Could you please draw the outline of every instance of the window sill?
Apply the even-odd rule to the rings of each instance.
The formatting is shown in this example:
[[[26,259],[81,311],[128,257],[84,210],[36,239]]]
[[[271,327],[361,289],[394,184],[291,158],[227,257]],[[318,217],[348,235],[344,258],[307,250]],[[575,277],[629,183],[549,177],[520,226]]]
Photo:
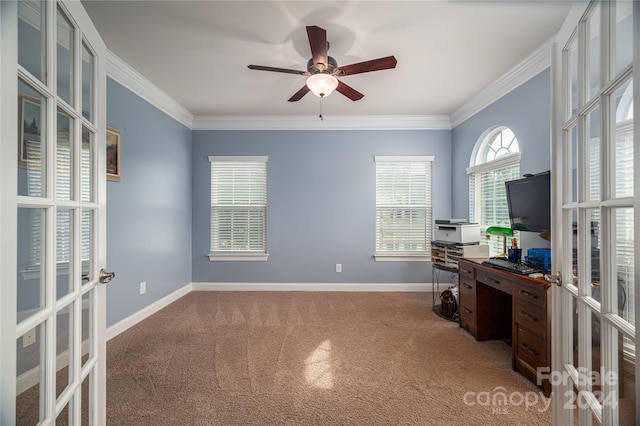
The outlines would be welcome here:
[[[411,255],[401,254],[397,255],[391,254],[374,254],[375,261],[388,261],[411,262],[431,262],[431,257],[426,255]]]
[[[208,256],[210,261],[267,261],[268,254],[264,253],[240,253],[228,254],[214,253],[210,253]]]

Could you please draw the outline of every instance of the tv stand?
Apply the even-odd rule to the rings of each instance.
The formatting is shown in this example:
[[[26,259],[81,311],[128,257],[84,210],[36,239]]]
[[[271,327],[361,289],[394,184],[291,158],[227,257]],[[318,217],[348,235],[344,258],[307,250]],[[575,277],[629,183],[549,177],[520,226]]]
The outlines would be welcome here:
[[[538,368],[546,368],[543,372],[549,373],[551,364],[550,297],[550,284],[542,279],[536,279],[481,264],[484,259],[459,259],[459,325],[473,335],[477,341],[494,340],[510,340],[512,348],[512,368],[537,384]],[[551,384],[546,380],[540,385],[545,395],[550,396]]]

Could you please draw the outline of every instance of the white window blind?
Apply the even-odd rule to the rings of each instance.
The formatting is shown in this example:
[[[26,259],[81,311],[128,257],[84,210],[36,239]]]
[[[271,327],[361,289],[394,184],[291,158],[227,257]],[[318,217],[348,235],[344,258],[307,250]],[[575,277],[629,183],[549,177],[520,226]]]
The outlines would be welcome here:
[[[470,208],[469,216],[472,221],[480,224],[482,235],[487,227],[494,226],[510,227],[510,221],[506,196],[505,181],[520,179],[520,153],[506,156],[468,169],[469,176]],[[494,256],[502,253],[503,249],[502,237],[496,236],[491,236],[489,241],[481,240],[481,243],[490,245],[490,255]]]
[[[211,164],[211,252],[209,256],[210,260],[266,260],[266,184],[267,172],[266,167],[267,157],[217,157],[209,157]]]
[[[432,187],[431,174],[433,157],[428,156],[402,157],[382,157],[376,156],[376,256],[417,257],[430,257],[430,244],[432,237]]]

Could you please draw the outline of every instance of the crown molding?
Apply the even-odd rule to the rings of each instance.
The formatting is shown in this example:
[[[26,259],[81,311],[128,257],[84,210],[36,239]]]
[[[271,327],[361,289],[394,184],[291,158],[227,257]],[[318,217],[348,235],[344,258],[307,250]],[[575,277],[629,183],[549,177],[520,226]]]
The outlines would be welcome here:
[[[458,126],[471,117],[532,78],[549,67],[550,67],[551,46],[556,37],[553,36],[494,82],[473,97],[450,115],[452,128]]]
[[[409,129],[432,130],[451,130],[451,124],[448,116],[444,115],[430,116],[325,116],[323,121],[315,116],[196,116],[193,123],[193,130],[404,130]]]
[[[192,129],[194,117],[189,111],[134,69],[108,49],[107,60],[107,75],[133,92],[177,121],[189,128]]]

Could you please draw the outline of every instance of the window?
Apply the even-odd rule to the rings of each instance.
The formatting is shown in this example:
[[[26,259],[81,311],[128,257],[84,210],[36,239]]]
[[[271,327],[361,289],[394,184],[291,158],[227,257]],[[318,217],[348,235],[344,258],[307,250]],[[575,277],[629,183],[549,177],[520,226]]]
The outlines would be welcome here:
[[[479,141],[479,145],[472,166],[467,169],[469,176],[470,208],[469,215],[470,221],[480,224],[482,235],[488,226],[502,226],[509,227],[510,223],[504,182],[520,178],[520,157],[518,141],[513,132],[507,127],[501,126],[489,130]],[[481,240],[482,244],[489,244],[491,257],[500,254],[503,250],[502,238],[493,236],[489,241]]]
[[[375,256],[376,260],[430,260],[430,245],[432,233],[432,212],[431,169],[433,156],[387,157],[376,156],[376,247]]]
[[[267,157],[226,157],[212,156],[208,158],[211,163],[211,251],[209,255],[210,260],[266,260],[266,167]]]

